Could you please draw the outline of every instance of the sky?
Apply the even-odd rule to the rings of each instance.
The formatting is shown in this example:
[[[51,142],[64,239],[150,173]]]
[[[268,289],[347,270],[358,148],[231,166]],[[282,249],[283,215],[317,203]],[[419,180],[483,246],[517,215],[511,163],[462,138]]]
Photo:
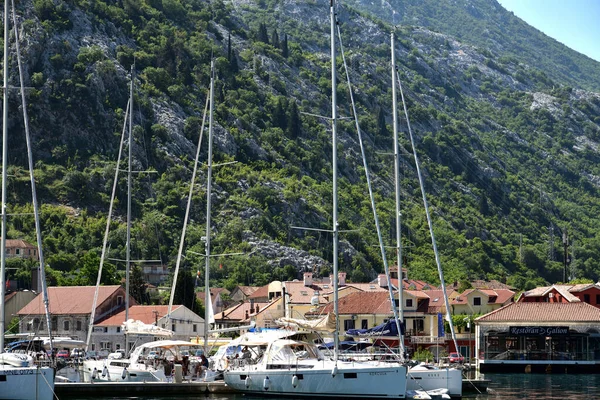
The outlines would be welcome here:
[[[569,47],[600,62],[600,0],[497,0],[500,4],[530,25]]]

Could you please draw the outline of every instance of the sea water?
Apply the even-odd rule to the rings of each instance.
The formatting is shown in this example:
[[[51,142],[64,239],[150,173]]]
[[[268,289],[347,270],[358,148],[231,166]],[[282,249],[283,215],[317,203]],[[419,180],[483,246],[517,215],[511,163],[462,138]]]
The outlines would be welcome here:
[[[486,374],[481,377],[491,381],[487,392],[481,394],[471,393],[465,394],[464,399],[490,400],[499,399],[505,400],[528,399],[551,400],[589,400],[600,399],[600,374],[591,375],[565,374]],[[263,400],[263,397],[236,395],[213,394],[209,395],[200,394],[172,397],[141,396],[137,397],[96,397],[101,399],[177,400],[188,399],[227,400]],[[61,400],[83,400],[83,397],[79,398],[61,396]],[[272,400],[273,396],[267,399]]]

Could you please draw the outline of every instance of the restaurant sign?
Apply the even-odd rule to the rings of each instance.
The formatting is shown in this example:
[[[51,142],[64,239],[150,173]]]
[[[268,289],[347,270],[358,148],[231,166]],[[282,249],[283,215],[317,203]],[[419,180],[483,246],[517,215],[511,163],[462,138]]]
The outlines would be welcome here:
[[[539,326],[511,326],[509,329],[509,334],[516,336],[565,336],[569,334],[569,328],[562,326],[545,327]]]

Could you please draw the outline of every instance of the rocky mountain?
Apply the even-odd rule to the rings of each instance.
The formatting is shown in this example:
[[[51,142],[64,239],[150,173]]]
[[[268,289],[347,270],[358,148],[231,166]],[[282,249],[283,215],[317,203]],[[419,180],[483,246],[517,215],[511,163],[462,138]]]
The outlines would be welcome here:
[[[196,146],[202,135],[202,161],[206,162],[206,134],[200,135],[212,60],[216,63],[215,124],[215,163],[234,161],[215,170],[213,192],[213,254],[243,251],[245,255],[215,259],[211,276],[217,285],[263,284],[273,279],[292,279],[308,268],[327,275],[331,256],[331,150],[329,121],[322,116],[330,115],[329,2],[277,0],[210,1],[196,0],[73,0],[55,3],[49,0],[24,0],[18,4],[22,51],[36,159],[36,176],[44,205],[44,244],[56,284],[93,283],[131,78],[135,82],[133,151],[136,171],[155,170],[156,174],[135,174],[133,251],[136,259],[159,259],[174,266]],[[534,30],[490,0],[347,2],[337,6],[344,57],[338,55],[338,108],[343,118],[353,115],[346,78],[348,72],[387,245],[395,241],[391,123],[390,32],[396,32],[398,68],[422,166],[446,279],[453,281],[481,278],[502,280],[520,289],[563,280],[563,236],[568,245],[567,279],[599,279],[600,246],[598,220],[600,105],[598,64]],[[340,120],[340,224],[343,231],[340,264],[354,282],[372,279],[383,269],[353,119]],[[411,277],[437,282],[437,275],[405,122],[401,119],[402,191],[404,263]],[[195,192],[184,267],[195,272],[202,260],[206,196],[201,183]],[[11,200],[14,213],[27,209],[28,189],[22,140],[11,136]],[[126,189],[119,184],[119,218],[111,235],[112,259],[124,258],[124,209]],[[12,217],[9,236],[32,236],[29,216]],[[9,61],[12,85],[19,83],[14,55]],[[23,121],[11,118],[11,131],[19,132]],[[118,277],[121,266],[113,265],[111,277]],[[11,98],[10,109],[18,109],[17,100]]]

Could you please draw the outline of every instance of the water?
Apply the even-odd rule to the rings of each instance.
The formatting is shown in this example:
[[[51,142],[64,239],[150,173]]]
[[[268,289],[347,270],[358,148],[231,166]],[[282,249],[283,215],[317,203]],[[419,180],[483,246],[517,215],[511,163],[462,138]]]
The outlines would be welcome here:
[[[485,379],[491,379],[488,393],[480,394],[465,394],[464,399],[477,400],[493,400],[498,399],[505,400],[528,399],[551,400],[589,400],[600,399],[600,374],[592,375],[556,374],[486,374]],[[204,395],[169,397],[118,397],[98,397],[98,399],[106,399],[172,400],[190,399],[221,400],[263,400],[268,398],[238,395]],[[61,400],[84,400],[84,398],[71,398],[61,397]],[[268,400],[274,400],[271,396]]]

